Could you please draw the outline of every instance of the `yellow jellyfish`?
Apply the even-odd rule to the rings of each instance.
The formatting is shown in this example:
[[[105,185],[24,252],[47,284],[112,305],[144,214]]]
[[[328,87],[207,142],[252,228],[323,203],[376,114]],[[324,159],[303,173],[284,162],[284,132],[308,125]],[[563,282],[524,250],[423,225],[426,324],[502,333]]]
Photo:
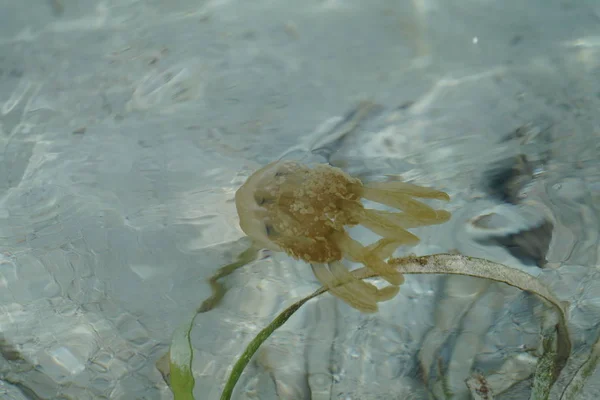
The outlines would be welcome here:
[[[282,252],[311,264],[314,275],[330,292],[351,306],[363,312],[377,312],[377,303],[391,299],[395,296],[404,280],[402,275],[385,261],[400,245],[415,245],[420,240],[406,229],[443,223],[450,219],[450,212],[434,209],[414,198],[449,200],[449,196],[443,192],[402,182],[380,182],[363,184],[359,179],[351,177],[340,169],[326,164],[315,164],[310,167],[294,161],[277,161],[266,166],[252,174],[236,193],[235,199],[241,228],[258,246],[278,252]],[[381,289],[370,283],[355,278],[342,263],[344,259],[361,263],[391,284]],[[349,236],[345,228],[362,225],[383,238],[369,246],[364,246]],[[365,208],[361,202],[363,198],[397,209],[402,212],[383,211]]]

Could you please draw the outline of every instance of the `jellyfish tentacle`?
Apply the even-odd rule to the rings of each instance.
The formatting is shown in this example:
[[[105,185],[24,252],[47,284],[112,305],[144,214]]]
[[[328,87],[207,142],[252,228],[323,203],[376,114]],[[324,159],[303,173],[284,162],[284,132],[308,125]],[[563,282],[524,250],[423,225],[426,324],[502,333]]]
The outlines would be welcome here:
[[[420,241],[416,236],[404,229],[402,225],[396,222],[403,222],[387,218],[388,214],[400,214],[398,213],[390,213],[382,212],[378,210],[366,209],[360,205],[352,204],[344,205],[345,207],[356,222],[364,226],[373,232],[385,238],[389,238],[404,244],[416,244]]]
[[[341,262],[333,262],[328,264],[330,270],[336,279],[340,282],[345,282],[346,286],[355,293],[360,292],[367,294],[377,302],[385,301],[394,297],[399,292],[399,287],[395,286],[390,286],[380,289],[372,284],[356,278]]]
[[[351,284],[358,284],[364,292],[369,293],[375,293],[378,289],[373,285],[367,282],[365,282],[357,278],[349,272],[347,268],[339,261],[335,261],[328,264],[329,269],[334,277],[338,283],[346,285]]]
[[[376,255],[370,252],[361,244],[353,239],[345,233],[339,232],[334,235],[334,239],[344,254],[353,261],[362,263],[366,266],[374,271],[391,284],[397,286],[403,283],[404,279],[400,273]]]
[[[393,239],[403,244],[410,245],[416,245],[420,241],[418,237],[388,219],[380,217],[378,214],[374,213],[365,212],[359,220],[360,224],[377,234],[383,237]]]
[[[414,197],[434,199],[446,201],[450,201],[450,196],[445,192],[404,182],[396,181],[391,181],[387,182],[371,182],[363,186],[374,189],[401,192]]]
[[[384,302],[390,300],[395,297],[398,293],[400,289],[400,287],[398,286],[390,285],[377,290],[379,291],[376,294],[376,298],[377,302]]]
[[[402,243],[393,239],[387,238],[382,238],[376,242],[366,247],[367,251],[380,258],[385,260],[391,257],[398,247],[402,245]]]
[[[377,303],[374,297],[364,292],[360,291],[356,292],[349,289],[346,284],[340,284],[334,275],[324,264],[312,263],[311,266],[313,273],[323,286],[327,288],[333,294],[344,301],[351,306],[361,311],[370,313],[378,311]]]
[[[436,211],[428,205],[418,201],[406,194],[399,192],[390,191],[363,186],[361,196],[369,200],[395,208],[399,209],[417,217],[425,219],[436,219]]]
[[[363,262],[365,266],[376,272],[380,276],[391,284],[398,286],[404,283],[404,276],[380,258],[375,256],[371,254],[367,254],[365,257]]]
[[[311,263],[315,275],[333,294],[353,307],[366,312],[377,312],[377,302],[388,300],[398,292],[398,287],[404,280],[402,274],[385,262],[399,246],[416,244],[420,240],[406,229],[442,223],[450,219],[450,213],[435,209],[417,199],[449,200],[449,196],[444,192],[399,181],[370,183],[365,184],[341,170],[326,164],[319,164],[312,167],[291,161],[277,161],[266,166],[253,173],[236,193],[235,200],[242,230],[260,246],[276,251],[286,252],[290,256]],[[340,262],[345,258],[361,263],[393,285],[380,289],[374,285],[356,279]],[[378,242],[366,247],[351,238],[345,229],[359,224],[383,237]],[[397,209],[402,212],[366,209],[361,202],[363,198]]]
[[[400,227],[406,229],[439,224],[446,222],[451,218],[451,214],[444,210],[435,210],[436,214],[435,218],[433,219],[420,218],[404,212],[394,212],[369,209],[365,209],[365,213],[367,218],[387,220],[388,221],[395,224]]]

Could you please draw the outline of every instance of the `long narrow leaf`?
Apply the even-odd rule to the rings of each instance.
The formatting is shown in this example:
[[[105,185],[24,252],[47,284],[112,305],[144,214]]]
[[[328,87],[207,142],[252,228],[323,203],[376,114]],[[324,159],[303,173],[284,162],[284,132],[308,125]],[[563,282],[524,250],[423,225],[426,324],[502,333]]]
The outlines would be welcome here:
[[[196,314],[189,323],[183,324],[175,330],[169,352],[170,386],[176,400],[194,400],[193,391],[195,382],[191,368],[193,357],[193,352],[190,340],[190,334]]]
[[[522,271],[484,259],[448,254],[439,254],[420,257],[411,257],[391,259],[388,263],[395,267],[401,274],[453,274],[477,277],[505,283],[516,288],[533,293],[549,303],[556,311],[558,316],[557,333],[557,350],[554,362],[554,369],[551,373],[551,383],[555,382],[566,362],[571,352],[571,343],[566,322],[565,305],[555,298],[549,290],[536,278]],[[230,400],[234,389],[245,368],[258,349],[270,336],[277,329],[281,326],[304,304],[309,300],[327,292],[326,288],[321,288],[310,295],[296,302],[282,312],[248,344],[246,349],[233,367],[221,396],[221,400]],[[351,272],[360,279],[365,279],[377,276],[374,272],[366,268],[362,268]]]
[[[257,251],[252,245],[237,257],[236,261],[221,268],[214,273],[208,280],[212,292],[210,297],[203,301],[191,318],[189,323],[185,323],[175,330],[169,352],[169,385],[174,395],[175,400],[194,400],[193,391],[195,383],[192,370],[193,350],[190,339],[190,334],[194,324],[195,319],[199,314],[207,312],[218,306],[226,292],[226,288],[218,281],[231,274],[240,268],[255,260],[257,255]]]

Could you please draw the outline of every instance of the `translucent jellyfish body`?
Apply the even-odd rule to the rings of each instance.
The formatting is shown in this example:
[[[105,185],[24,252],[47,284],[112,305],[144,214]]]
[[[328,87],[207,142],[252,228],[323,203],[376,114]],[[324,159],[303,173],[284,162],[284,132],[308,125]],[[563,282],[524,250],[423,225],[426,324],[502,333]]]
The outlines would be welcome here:
[[[402,275],[385,261],[400,245],[415,245],[420,240],[406,229],[421,226],[439,224],[450,219],[450,213],[442,210],[436,210],[414,198],[449,200],[449,196],[443,192],[402,182],[382,182],[365,184],[339,169],[326,164],[308,166],[292,161],[279,161],[270,164],[252,174],[236,193],[236,205],[240,220],[240,227],[258,246],[287,254],[311,264],[315,277],[333,294],[358,310],[365,312],[377,312],[377,303],[393,298],[404,280]],[[391,284],[381,289],[368,282],[357,279],[341,262],[345,259],[361,263]],[[362,225],[383,238],[367,247],[351,238],[345,228]],[[367,199],[401,211],[385,211],[365,208],[360,199]]]

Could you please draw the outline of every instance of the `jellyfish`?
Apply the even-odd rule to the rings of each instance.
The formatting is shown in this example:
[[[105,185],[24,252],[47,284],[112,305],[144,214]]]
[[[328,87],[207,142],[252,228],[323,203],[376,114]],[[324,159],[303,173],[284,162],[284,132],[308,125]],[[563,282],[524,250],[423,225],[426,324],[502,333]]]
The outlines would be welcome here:
[[[385,261],[394,253],[399,246],[417,244],[420,239],[406,229],[443,223],[450,219],[450,213],[443,210],[436,210],[414,198],[423,198],[449,201],[449,196],[444,192],[399,181],[363,183],[340,169],[326,164],[305,165],[294,161],[276,161],[254,172],[235,194],[235,201],[241,229],[257,246],[276,252],[284,252],[294,258],[309,263],[317,280],[334,295],[352,307],[369,314],[378,310],[378,303],[389,300],[395,296],[404,280],[402,275]],[[390,284],[382,288],[357,278],[343,264],[344,259],[362,264]],[[365,246],[350,236],[346,229],[359,224],[382,237],[375,243]],[[388,211],[366,208],[362,203],[363,198],[399,211]]]

